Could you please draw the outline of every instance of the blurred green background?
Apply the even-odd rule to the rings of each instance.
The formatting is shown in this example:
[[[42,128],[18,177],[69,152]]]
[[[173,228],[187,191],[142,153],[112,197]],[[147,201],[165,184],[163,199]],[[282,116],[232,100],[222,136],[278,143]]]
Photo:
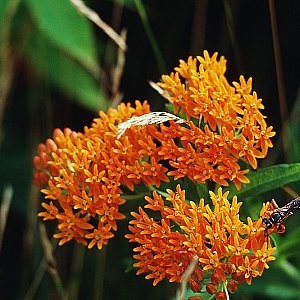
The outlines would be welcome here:
[[[160,1],[122,0],[85,1],[99,16],[119,34],[123,28],[127,30],[127,51],[119,54],[117,45],[98,27],[77,11],[68,0],[0,0],[0,190],[1,208],[0,233],[2,240],[0,251],[0,299],[60,299],[59,289],[47,270],[40,239],[37,214],[41,198],[38,189],[32,185],[33,168],[30,162],[38,144],[51,136],[54,128],[68,127],[81,132],[85,125],[89,126],[99,109],[105,110],[119,101],[130,102],[147,99],[155,110],[163,109],[165,102],[148,84],[148,80],[159,81],[161,75],[171,72],[180,59],[186,59],[190,55],[202,55],[204,48],[212,54],[216,51],[227,58],[227,77],[229,82],[238,80],[240,74],[253,78],[253,88],[263,100],[269,125],[273,125],[277,133],[273,140],[274,146],[267,158],[261,164],[265,166],[280,163],[300,162],[300,103],[299,90],[300,76],[299,53],[300,1],[248,1],[228,0]],[[152,282],[136,275],[130,267],[131,246],[125,241],[124,236],[127,232],[127,221],[121,220],[116,236],[103,251],[87,250],[74,242],[62,247],[54,247],[58,272],[69,299],[171,299],[175,292],[175,284],[161,283],[152,288]],[[261,278],[255,279],[251,286],[242,286],[232,299],[300,299],[300,214],[287,221],[287,233],[278,239],[278,251],[289,263],[282,264],[279,258]],[[255,195],[258,206],[274,197],[282,204],[291,199],[280,189],[261,195]],[[123,207],[122,212],[129,215],[130,210],[138,207],[137,202]],[[300,193],[300,184],[296,183],[288,187],[296,193]],[[6,220],[4,215],[6,199],[11,199]],[[46,223],[50,237],[55,229],[55,224]],[[124,56],[125,62],[124,69],[120,60]],[[121,70],[119,78],[115,70]]]

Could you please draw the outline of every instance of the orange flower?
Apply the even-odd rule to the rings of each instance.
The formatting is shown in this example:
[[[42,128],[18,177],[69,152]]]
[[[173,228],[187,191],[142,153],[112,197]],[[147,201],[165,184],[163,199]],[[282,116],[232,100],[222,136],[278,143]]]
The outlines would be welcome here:
[[[103,245],[106,245],[109,239],[114,237],[114,235],[111,231],[110,233],[110,227],[109,225],[105,226],[101,226],[103,225],[99,222],[98,224],[98,228],[96,229],[94,229],[93,233],[88,234],[87,233],[85,237],[88,239],[93,239],[89,242],[88,247],[89,249],[93,247],[95,245],[97,245],[97,247],[100,251],[102,249]]]
[[[195,181],[203,182],[210,180],[222,185],[227,185],[227,181],[233,181],[239,190],[241,183],[246,183],[250,181],[243,175],[248,171],[242,170],[237,162],[241,159],[247,162],[255,169],[257,168],[257,158],[262,158],[266,156],[268,149],[273,144],[269,139],[275,135],[271,127],[267,127],[264,117],[261,112],[263,108],[262,100],[257,98],[256,92],[252,92],[252,79],[245,80],[244,76],[240,76],[240,81],[229,84],[225,76],[226,66],[226,61],[222,55],[218,61],[216,52],[210,57],[207,51],[204,51],[204,57],[193,58],[189,57],[187,62],[180,60],[179,66],[169,75],[162,75],[162,82],[157,84],[169,95],[169,100],[174,106],[176,112],[185,113],[188,120],[195,118],[197,127],[191,122],[187,128],[171,122],[169,127],[161,126],[161,134],[156,136],[162,145],[157,153],[170,160],[170,164],[174,169],[167,174],[176,178],[187,176]],[[182,144],[174,149],[174,145],[167,141],[171,138],[181,140]],[[185,157],[187,148],[193,148],[195,153],[191,158]],[[206,169],[205,173],[197,169]],[[173,156],[177,152],[181,154]]]
[[[262,275],[264,268],[268,268],[267,263],[275,259],[272,255],[276,249],[267,247],[269,237],[265,237],[265,229],[262,224],[261,219],[266,214],[269,204],[263,206],[260,217],[256,222],[248,218],[248,224],[243,223],[239,218],[239,210],[242,203],[237,201],[237,196],[233,198],[231,203],[227,200],[228,192],[223,193],[220,187],[217,194],[210,192],[212,206],[206,204],[202,198],[198,205],[192,201],[186,202],[185,193],[178,184],[175,191],[167,190],[168,195],[166,199],[169,203],[165,203],[164,199],[157,192],[153,192],[153,197],[144,198],[149,203],[144,207],[150,211],[155,211],[155,220],[141,206],[138,213],[132,212],[133,219],[129,224],[130,233],[125,236],[129,241],[138,244],[133,250],[135,254],[133,256],[137,262],[133,265],[138,269],[137,274],[146,273],[146,279],[153,279],[154,285],[165,278],[172,282],[180,282],[185,271],[195,255],[198,259],[198,264],[189,280],[193,287],[207,285],[207,279],[204,283],[204,278],[210,277],[212,286],[221,285],[225,282],[231,282],[232,287],[244,281],[250,284],[253,277]],[[202,277],[197,275],[199,271],[204,272]]]
[[[243,265],[239,266],[238,269],[243,275],[245,279],[246,282],[250,285],[253,277],[256,277],[260,275],[258,270],[257,269],[258,264],[259,262],[258,260],[250,261],[248,256],[246,256],[244,261]]]
[[[126,217],[119,210],[119,206],[126,201],[121,197],[122,191],[122,184],[133,191],[135,185],[142,182],[159,186],[161,181],[169,181],[165,174],[167,169],[161,165],[155,155],[156,147],[154,142],[150,143],[152,139],[149,132],[156,128],[134,128],[128,129],[125,135],[117,140],[117,125],[134,115],[142,115],[149,112],[149,107],[145,101],[142,105],[138,100],[134,109],[131,105],[122,104],[116,109],[110,109],[107,114],[101,111],[90,127],[86,127],[83,133],[77,133],[67,128],[63,131],[58,129],[54,130],[53,139],[47,139],[45,144],[40,144],[38,148],[38,155],[32,159],[36,170],[35,183],[41,187],[46,199],[52,200],[48,203],[41,204],[45,211],[38,213],[45,220],[57,220],[59,232],[54,235],[63,244],[73,239],[85,244],[90,248],[96,245],[100,249],[113,235],[112,230],[117,230],[117,221]]]

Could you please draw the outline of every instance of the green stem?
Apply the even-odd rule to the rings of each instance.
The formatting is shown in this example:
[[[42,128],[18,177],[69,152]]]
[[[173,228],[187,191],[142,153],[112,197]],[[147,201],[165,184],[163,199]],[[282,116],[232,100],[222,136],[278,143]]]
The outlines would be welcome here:
[[[53,270],[49,272],[52,277],[53,280],[56,288],[56,290],[61,300],[67,300],[68,298],[68,297],[65,290],[64,289],[63,284],[56,270]]]
[[[152,185],[149,185],[148,188],[151,192],[155,191],[159,194],[166,198],[170,195],[168,193],[163,191],[156,188]]]
[[[45,273],[46,267],[47,269],[47,264],[45,258],[43,258],[39,264],[36,270],[32,281],[31,282],[29,287],[25,294],[24,298],[22,299],[26,300],[30,300],[34,299],[36,293],[40,284]]]
[[[166,69],[165,61],[164,60],[161,52],[157,42],[150,25],[146,11],[144,6],[141,0],[134,0],[137,10],[143,24],[146,34],[148,38],[158,64],[159,69],[162,74]]]
[[[229,300],[230,300],[230,298],[227,287],[227,280],[225,284],[224,282],[224,290],[226,295],[226,299]]]
[[[121,195],[128,201],[138,200],[142,198],[142,199],[146,196],[150,194],[147,192],[141,192],[141,193],[130,195]]]

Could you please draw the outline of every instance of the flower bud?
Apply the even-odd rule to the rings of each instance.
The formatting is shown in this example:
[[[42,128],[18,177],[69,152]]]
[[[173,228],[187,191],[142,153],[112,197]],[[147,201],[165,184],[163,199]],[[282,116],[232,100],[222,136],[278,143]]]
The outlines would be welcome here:
[[[214,285],[218,285],[222,280],[220,276],[218,275],[220,274],[214,273],[211,275],[211,281]]]
[[[50,165],[49,168],[49,172],[51,176],[55,177],[59,176],[60,173],[59,172],[58,168],[56,166],[52,165]]]
[[[221,292],[221,291],[217,293],[216,296],[216,300],[226,300],[227,298],[225,292]]]
[[[43,187],[47,185],[49,178],[49,177],[46,173],[42,172],[36,172],[33,176],[33,180],[34,184],[40,187]]]
[[[47,152],[47,149],[45,144],[41,143],[40,143],[37,148],[37,151],[39,155],[44,152]]]
[[[57,128],[55,130],[54,128],[53,137],[56,142],[56,139],[64,135],[61,129]]]
[[[55,152],[57,150],[57,146],[55,142],[51,139],[49,137],[46,141],[46,148],[48,153]]]
[[[203,281],[204,277],[204,273],[201,269],[197,268],[196,267],[193,273],[192,278],[196,281],[200,282]]]
[[[40,160],[41,166],[42,168],[46,168],[48,164],[47,163],[50,159],[47,153],[45,152],[44,152],[40,154]]]
[[[42,170],[41,161],[40,157],[38,156],[34,156],[32,161],[34,169],[38,171],[41,171]]]
[[[78,137],[78,133],[74,131],[70,134],[71,139],[74,144],[76,144]]]
[[[202,297],[200,296],[191,296],[187,299],[190,300],[202,300]]]
[[[202,286],[199,282],[192,280],[190,283],[191,290],[196,293],[201,291]]]
[[[236,271],[236,267],[235,264],[231,263],[227,263],[226,266],[226,271],[228,274],[232,274]]]
[[[206,289],[207,293],[212,294],[216,294],[217,290],[217,286],[211,283],[209,283],[206,285]]]
[[[238,283],[236,281],[232,280],[230,280],[227,285],[227,288],[229,292],[233,293],[237,290],[238,286]]]
[[[243,283],[245,280],[244,275],[240,272],[234,272],[231,276],[233,280],[234,280],[239,284]]]

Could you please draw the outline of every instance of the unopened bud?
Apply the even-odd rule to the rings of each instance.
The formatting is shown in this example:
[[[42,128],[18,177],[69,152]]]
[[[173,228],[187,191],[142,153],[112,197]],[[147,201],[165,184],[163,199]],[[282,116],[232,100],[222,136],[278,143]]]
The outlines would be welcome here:
[[[216,300],[226,300],[227,298],[225,292],[221,292],[221,291],[217,293],[216,296]]]
[[[238,286],[238,283],[236,281],[232,280],[230,280],[227,285],[227,288],[229,292],[233,293],[237,290]]]
[[[211,276],[211,281],[214,285],[218,285],[222,280],[220,276],[216,273],[213,273]]]
[[[217,290],[217,286],[211,283],[209,283],[206,285],[206,289],[207,293],[212,294],[216,294]]]
[[[46,141],[46,145],[47,151],[48,153],[55,152],[57,150],[57,146],[55,142],[51,139],[49,137]]]
[[[204,272],[200,269],[196,267],[193,273],[192,278],[196,281],[200,282],[203,281],[204,277]]]
[[[199,282],[192,280],[190,283],[191,290],[196,293],[201,291],[202,286]]]
[[[187,299],[190,300],[202,300],[202,297],[200,296],[191,296]]]

